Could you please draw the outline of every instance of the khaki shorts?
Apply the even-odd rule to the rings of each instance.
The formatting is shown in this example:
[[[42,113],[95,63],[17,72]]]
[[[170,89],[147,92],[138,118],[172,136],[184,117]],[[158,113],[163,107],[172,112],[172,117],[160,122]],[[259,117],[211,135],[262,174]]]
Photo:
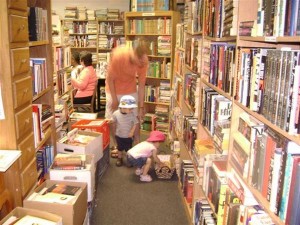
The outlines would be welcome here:
[[[106,93],[106,105],[105,114],[105,118],[110,120],[111,118],[112,120],[112,115],[114,111],[112,109],[112,98],[110,93]],[[136,99],[136,100],[138,106],[138,94],[136,93],[131,93],[133,94],[128,94],[126,95],[130,95]],[[133,111],[134,115],[138,117],[138,108],[134,108]],[[121,97],[125,95],[117,95],[118,101],[120,101]]]

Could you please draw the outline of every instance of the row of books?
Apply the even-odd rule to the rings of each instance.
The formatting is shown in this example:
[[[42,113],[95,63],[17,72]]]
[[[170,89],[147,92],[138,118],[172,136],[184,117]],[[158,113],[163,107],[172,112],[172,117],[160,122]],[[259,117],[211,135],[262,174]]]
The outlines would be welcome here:
[[[184,74],[184,80],[183,89],[185,90],[183,94],[185,102],[188,104],[192,111],[194,111],[194,113],[198,105],[197,102],[199,102],[199,86],[200,78],[198,74],[191,73],[188,73]]]
[[[210,60],[209,64],[210,68],[209,78],[208,78],[210,83],[222,90],[231,95],[233,83],[235,63],[235,46],[231,44],[225,43],[211,43],[210,48]]]
[[[124,29],[123,25],[118,25],[117,23],[111,22],[100,22],[99,25],[99,33],[102,34],[116,34],[123,35],[124,33]]]
[[[156,117],[155,124],[155,129],[160,131],[166,134],[168,133],[169,125],[169,106],[167,105],[156,105],[155,108],[155,119]]]
[[[161,61],[156,60],[154,61],[150,60],[149,63],[149,65],[147,73],[147,77],[160,78],[170,79],[171,77],[171,64],[170,62],[166,62],[165,60],[161,62]]]
[[[203,8],[204,0],[197,0],[193,1],[190,1],[185,3],[184,16],[184,23],[185,23],[187,27],[186,28],[187,32],[192,33],[197,33],[202,32],[202,19],[201,17]]]
[[[159,86],[150,85],[146,85],[145,88],[145,101],[148,102],[155,102],[166,103],[166,104],[170,103],[170,97],[171,91],[170,86],[170,82],[166,80],[167,81],[161,81]]]
[[[239,120],[238,131],[233,134],[233,146],[232,153],[229,159],[230,164],[235,168],[237,175],[245,180],[249,186],[252,186],[258,190],[264,198],[270,202],[269,209],[277,215],[288,224],[298,224],[287,222],[295,219],[299,219],[294,210],[295,207],[299,211],[299,199],[294,191],[299,189],[300,182],[298,178],[298,156],[300,153],[300,146],[293,142],[287,139],[270,129],[265,130],[264,125],[251,116],[245,113],[240,115]]]
[[[32,81],[32,88],[33,94],[34,96],[40,93],[48,87],[48,82],[47,73],[48,75],[47,67],[47,63],[46,58],[30,58],[30,65]]]
[[[197,118],[193,116],[183,116],[182,130],[183,132],[183,140],[186,145],[186,146],[189,151],[193,151],[191,150],[194,149],[195,141],[197,136],[197,132],[198,118]]]
[[[128,33],[131,34],[161,34],[170,35],[172,30],[172,28],[171,19],[170,19],[166,17],[160,17],[156,19],[132,19],[128,20]]]
[[[96,48],[97,46],[97,36],[96,34],[94,35],[80,35],[70,36],[70,47],[91,47]]]
[[[192,71],[196,73],[200,73],[201,71],[201,67],[202,53],[201,51],[202,47],[202,43],[201,39],[197,37],[193,37],[189,38],[187,36],[185,44],[185,64],[189,66]]]
[[[201,217],[205,215],[201,206],[207,204],[211,207],[207,210],[209,215],[213,215],[215,223],[213,224],[229,224],[227,225],[239,224],[239,220],[245,224],[251,224],[255,221],[260,222],[264,221],[264,224],[274,224],[269,216],[257,202],[245,184],[234,171],[229,173],[227,170],[227,156],[219,154],[205,154],[203,153],[201,162],[203,169],[200,170],[197,177],[198,183],[196,184],[202,186],[206,198],[194,201],[193,210],[194,220],[201,221]],[[205,140],[199,140],[200,148],[204,148]]]
[[[50,145],[45,145],[41,147],[36,151],[37,170],[38,172],[38,180],[42,180],[49,171],[50,168],[54,160],[54,147]]]
[[[64,47],[56,47],[53,52],[55,61],[54,64],[54,71],[57,71],[64,68],[69,67],[71,60],[71,53],[69,45]]]
[[[41,141],[45,138],[45,135],[51,126],[51,119],[53,114],[51,110],[51,106],[50,105],[42,104],[32,104],[33,129],[34,135],[34,139],[35,147],[37,147]]]
[[[257,18],[256,22],[254,26],[254,30],[252,33],[253,36],[300,36],[300,24],[299,20],[300,16],[299,12],[300,8],[300,4],[298,0],[285,0],[281,1],[279,0],[269,1],[260,0],[258,3],[257,14]]]
[[[84,6],[80,7],[81,6],[67,6],[69,7],[65,7],[64,13],[65,12],[64,18],[67,20],[73,20],[77,19],[82,20],[93,20],[97,19],[102,20],[117,20],[121,19],[121,13],[119,9],[104,8],[100,9],[92,10],[94,9],[88,9]]]
[[[252,110],[260,113],[271,122],[282,129],[292,134],[296,134],[300,132],[299,109],[297,106],[299,101],[299,93],[298,86],[300,74],[300,51],[264,49],[257,49],[241,48],[238,52],[239,57],[238,70],[238,75],[236,85],[235,99]]]
[[[99,35],[98,44],[99,49],[111,49],[121,45],[124,45],[125,43],[126,42],[124,37],[109,37],[106,35]]]
[[[39,7],[30,7],[28,13],[28,25],[29,37],[29,41],[35,41],[48,40],[48,29],[47,10]]]
[[[170,7],[170,2],[172,1],[166,0],[132,0],[130,1],[131,11],[133,12],[138,11],[136,12],[143,11],[167,11],[172,9],[171,5]]]
[[[66,69],[62,69],[58,71],[57,70],[56,77],[56,90],[59,96],[60,96],[67,92],[71,89],[71,68],[64,68]]]
[[[231,116],[232,101],[219,94],[219,93],[212,89],[208,87],[202,89],[202,110],[201,117],[200,119],[203,126],[207,127],[208,131],[210,132],[213,137],[214,134],[214,129],[216,122],[220,121],[229,120]]]

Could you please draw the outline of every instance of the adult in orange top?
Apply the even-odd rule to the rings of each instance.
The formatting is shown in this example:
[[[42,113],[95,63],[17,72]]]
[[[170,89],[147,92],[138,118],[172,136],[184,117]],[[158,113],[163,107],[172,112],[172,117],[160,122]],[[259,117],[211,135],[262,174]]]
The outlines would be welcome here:
[[[147,48],[146,44],[141,40],[138,45],[134,49],[123,46],[118,47],[113,50],[110,62],[109,62],[106,79],[106,110],[105,115],[106,119],[111,119],[112,113],[118,109],[119,102],[122,96],[126,95],[130,95],[134,97],[138,103],[138,107],[133,113],[140,118],[144,115],[144,97],[146,76],[148,68],[149,63],[147,55]],[[139,126],[138,124],[134,137],[136,142],[140,141],[139,140]]]

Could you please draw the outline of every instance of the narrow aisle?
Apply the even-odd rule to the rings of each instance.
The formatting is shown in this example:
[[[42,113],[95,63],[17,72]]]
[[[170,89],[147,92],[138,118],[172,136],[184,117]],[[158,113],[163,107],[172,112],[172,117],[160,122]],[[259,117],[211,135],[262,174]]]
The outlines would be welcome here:
[[[107,170],[103,176],[98,182],[94,208],[92,214],[90,224],[93,225],[188,225],[188,219],[181,198],[179,191],[177,178],[170,180],[161,180],[157,179],[153,170],[151,174],[153,181],[149,183],[144,183],[139,181],[139,177],[134,174],[135,168],[119,167],[115,167],[115,159],[110,158],[110,164]]]

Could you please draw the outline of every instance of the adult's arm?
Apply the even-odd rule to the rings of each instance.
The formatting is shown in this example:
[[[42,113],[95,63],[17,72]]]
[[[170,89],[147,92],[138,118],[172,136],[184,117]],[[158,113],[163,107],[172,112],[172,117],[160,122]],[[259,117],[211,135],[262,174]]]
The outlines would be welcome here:
[[[71,83],[73,87],[78,89],[82,91],[82,90],[86,89],[87,85],[88,87],[89,75],[89,70],[86,68],[82,70],[78,77],[79,78],[71,78]]]
[[[142,67],[138,67],[137,74],[138,72],[138,90],[139,106],[142,107],[144,106],[144,99],[145,89],[146,77],[149,64],[149,61],[147,55],[144,55],[142,60],[143,62],[143,63]]]

